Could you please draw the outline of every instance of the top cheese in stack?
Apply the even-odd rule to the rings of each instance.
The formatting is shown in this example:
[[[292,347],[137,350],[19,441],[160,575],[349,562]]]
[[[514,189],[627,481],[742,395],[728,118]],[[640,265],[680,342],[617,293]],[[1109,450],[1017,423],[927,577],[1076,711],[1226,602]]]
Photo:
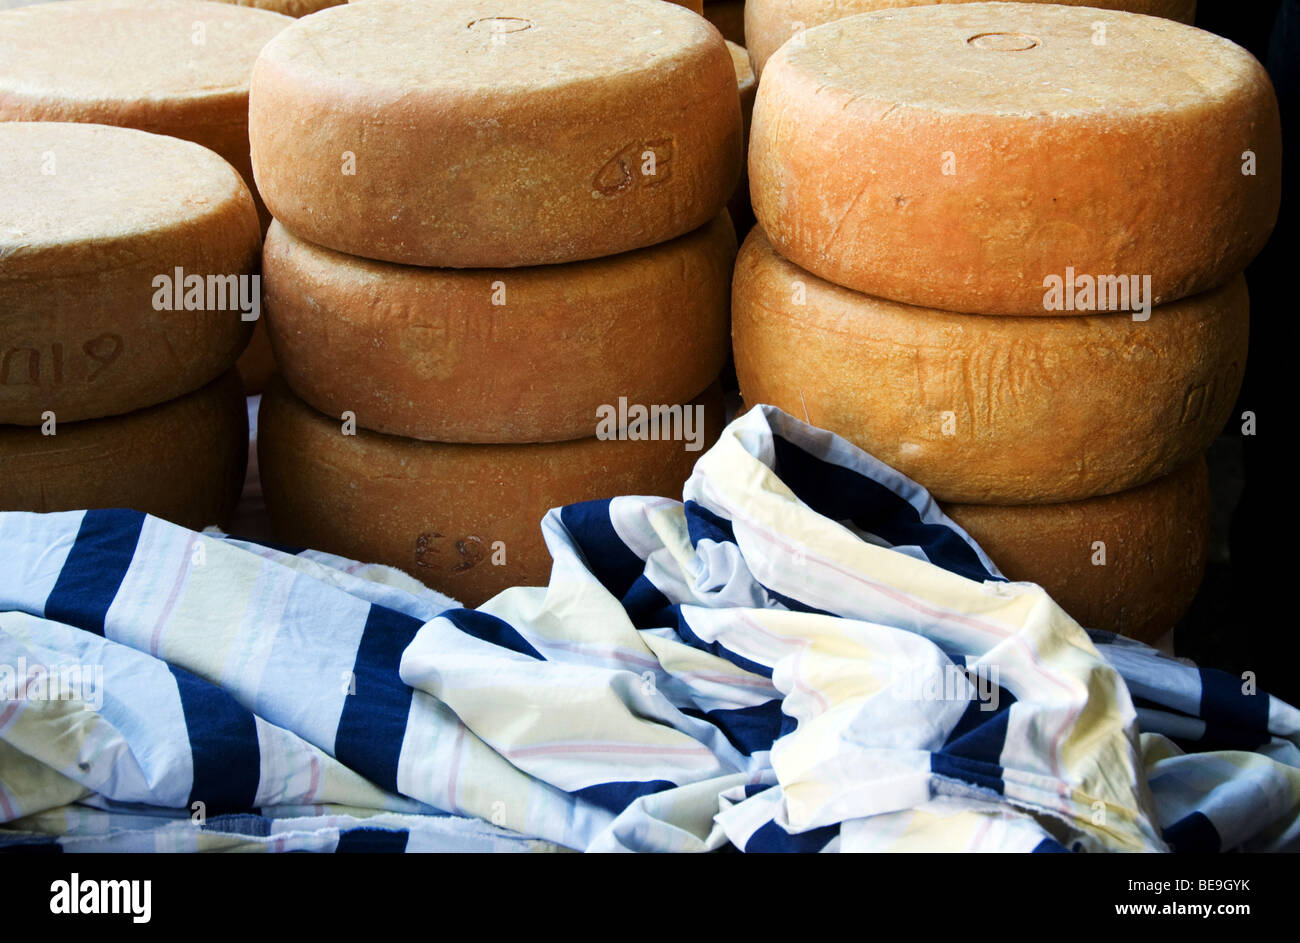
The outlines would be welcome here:
[[[0,120],[84,122],[123,126],[186,139],[210,148],[231,163],[252,188],[247,129],[248,85],[253,63],[265,42],[294,21],[272,12],[198,0],[67,0],[0,13]]]
[[[980,314],[1049,315],[1044,280],[1074,273],[1150,276],[1153,304],[1164,304],[1221,284],[1244,268],[1266,241],[1277,216],[1280,182],[1280,134],[1277,106],[1267,74],[1249,53],[1225,39],[1165,19],[1086,8],[1016,3],[961,3],[858,15],[809,30],[770,59],[760,85],[752,123],[749,170],[755,213],[779,254],[835,284],[909,304]]]
[[[725,42],[706,21],[681,7],[656,0],[630,0],[609,4],[578,0],[367,0],[305,17],[268,44],[255,65],[250,100],[250,133],[258,187],[275,217],[298,236],[336,251],[386,261],[438,267],[511,267],[590,259],[661,243],[706,224],[725,206],[739,174],[741,127],[733,64]]]
[[[756,72],[761,73],[767,61],[780,46],[804,30],[858,14],[903,7],[933,5],[941,3],[967,3],[975,0],[747,0],[744,11],[744,25],[747,47],[750,51]],[[1195,19],[1196,0],[1054,0],[1061,5],[1094,7],[1164,17],[1191,25]],[[1018,0],[1018,2],[1043,3],[1049,0]]]

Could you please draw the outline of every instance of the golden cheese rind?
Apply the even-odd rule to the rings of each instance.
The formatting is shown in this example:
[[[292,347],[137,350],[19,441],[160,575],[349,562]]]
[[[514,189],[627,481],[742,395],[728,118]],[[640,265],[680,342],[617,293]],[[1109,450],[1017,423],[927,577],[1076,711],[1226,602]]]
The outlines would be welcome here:
[[[503,270],[423,268],[362,260],[309,244],[276,222],[268,233],[263,268],[268,328],[282,375],[299,397],[330,416],[351,410],[362,427],[386,433],[447,442],[544,442],[595,435],[597,408],[624,396],[632,403],[675,403],[689,398],[716,379],[727,357],[730,280],[737,242],[725,212],[705,227],[664,244],[594,261]]]
[[[1197,457],[1176,471],[1139,488],[1112,495],[1063,504],[1025,506],[943,504],[943,509],[980,544],[1009,579],[1039,583],[1080,624],[1151,642],[1171,631],[1188,609],[1199,587],[1208,552],[1210,511],[1208,479],[1204,458]]]
[[[855,16],[810,30],[770,59],[760,85],[751,128],[749,171],[755,213],[779,253],[829,281],[877,296],[947,310],[986,314],[1051,315],[1045,281],[1068,273],[1149,276],[1156,304],[1176,300],[1220,284],[1244,268],[1266,241],[1276,218],[1280,191],[1280,135],[1276,100],[1266,72],[1248,52],[1226,40],[1169,20],[1095,9],[1019,3],[972,3],[908,8]]]
[[[767,61],[781,46],[798,32],[851,16],[879,10],[939,3],[966,3],[974,0],[747,0],[744,6],[744,32],[756,69],[760,74]],[[1195,18],[1196,0],[1055,0],[1057,4],[1108,9],[1163,17],[1191,25]],[[1019,0],[1019,2],[1050,2],[1050,0]]]
[[[757,227],[739,251],[733,286],[733,339],[737,372],[746,403],[767,403],[837,433],[924,485],[939,499],[975,503],[1010,504],[1069,501],[1128,489],[1169,473],[1206,449],[1227,421],[1243,376],[1247,348],[1249,303],[1244,279],[1238,276],[1219,289],[1154,310],[1145,323],[1123,314],[1051,318],[983,317],[907,306],[840,288],[798,268],[775,253]]]
[[[0,425],[0,509],[40,512],[123,507],[144,511],[193,529],[223,524],[235,507],[244,478],[248,446],[247,404],[237,375],[231,371],[198,390],[162,404],[120,416],[57,424],[55,435],[43,435],[40,429]]]
[[[95,123],[134,128],[193,141],[222,155],[253,186],[248,137],[248,94],[253,64],[264,43],[294,21],[271,11],[192,0],[62,0],[0,13],[0,121],[55,121]],[[260,205],[264,226],[270,220]]]
[[[364,431],[344,436],[341,422],[307,407],[276,378],[262,397],[258,429],[259,468],[267,507],[277,539],[362,560],[395,566],[467,605],[477,605],[511,585],[546,585],[551,562],[540,533],[540,521],[550,507],[635,493],[680,498],[681,488],[702,451],[686,451],[682,441],[631,441],[588,439],[557,443],[518,445],[476,445],[432,443]],[[704,450],[717,438],[723,420],[720,394],[716,387],[698,400],[706,406]],[[503,554],[504,565],[494,564],[494,554]]]
[[[203,304],[208,276],[248,276],[257,271],[260,251],[259,223],[250,193],[238,174],[215,153],[192,143],[130,129],[87,124],[0,122],[0,423],[39,424],[49,410],[63,423],[127,412],[177,397],[211,381],[232,365],[247,342],[252,324],[244,321],[238,303],[228,296],[223,310],[158,310],[160,275],[176,284],[176,270],[204,279]],[[247,281],[247,298],[254,297],[254,285]],[[176,293],[167,295],[175,309]]]
[[[705,20],[680,7],[654,0],[602,4],[579,0],[370,0],[326,10],[298,21],[267,45],[253,71],[249,126],[258,187],[275,217],[305,239],[340,252],[393,262],[444,267],[512,267],[589,259],[656,244],[704,225],[724,207],[739,174],[741,131],[733,63],[722,38]]]

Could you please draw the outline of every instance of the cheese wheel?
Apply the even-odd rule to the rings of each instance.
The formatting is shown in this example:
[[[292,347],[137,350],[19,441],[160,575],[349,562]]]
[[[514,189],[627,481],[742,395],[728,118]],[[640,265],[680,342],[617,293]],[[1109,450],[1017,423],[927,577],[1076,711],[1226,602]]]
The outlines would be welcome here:
[[[1010,504],[1069,501],[1132,488],[1173,471],[1207,448],[1228,419],[1241,383],[1247,351],[1249,297],[1240,275],[1219,289],[1154,310],[1145,322],[1121,314],[1051,318],[980,317],[906,306],[843,289],[811,275],[777,255],[756,226],[740,251],[733,286],[733,340],[737,372],[746,403],[768,403],[841,435],[925,486],[939,499],[975,503]]]
[[[275,217],[304,239],[345,253],[388,261],[442,267],[513,267],[597,258],[662,242],[704,225],[725,206],[739,175],[741,130],[733,64],[722,39],[703,18],[660,0],[625,0],[611,4],[579,0],[367,0],[304,17],[267,45],[254,70],[249,125],[258,184]]]
[[[1210,509],[1208,479],[1204,459],[1199,456],[1179,470],[1139,488],[1107,496],[1060,504],[1031,506],[943,505],[943,509],[980,544],[1008,579],[1038,583],[1080,624],[1151,642],[1173,629],[1196,596],[1208,554]]]
[[[721,32],[725,39],[740,46],[745,46],[745,36],[744,21],[746,4],[744,0],[708,0],[703,5],[703,15]]]
[[[52,121],[96,123],[129,127],[194,141],[222,155],[253,188],[247,126],[249,78],[261,46],[293,20],[272,12],[195,0],[64,0],[0,14],[0,121]],[[259,201],[264,227],[270,221]]]
[[[632,493],[677,497],[697,458],[713,443],[722,427],[721,397],[715,386],[697,402],[705,413],[699,450],[687,451],[685,441],[639,441],[591,438],[559,443],[520,445],[460,445],[425,442],[364,431],[344,436],[341,422],[312,410],[289,392],[277,377],[263,396],[258,421],[258,455],[262,486],[275,534],[280,541],[397,567],[469,606],[477,605],[511,585],[545,585],[551,566],[538,524],[551,507]]]
[[[598,408],[622,396],[639,403],[681,403],[715,380],[727,358],[730,281],[737,243],[725,212],[700,230],[658,246],[593,261],[506,270],[432,269],[363,260],[309,244],[275,222],[267,235],[263,267],[268,328],[282,375],[299,397],[330,416],[351,410],[363,429],[444,442],[544,442],[595,435]]]
[[[211,310],[186,310],[187,295],[176,293],[191,278],[201,279],[205,289],[188,300],[208,306],[208,283],[243,287],[251,311],[258,299],[257,284],[247,276],[257,270],[260,242],[258,221],[248,189],[229,164],[209,150],[188,142],[129,129],[87,124],[0,122],[0,423],[40,424],[49,410],[63,423],[127,412],[173,398],[202,386],[230,368],[247,342],[251,324],[244,321],[238,290],[224,300],[213,291]]]
[[[756,70],[760,75],[767,61],[781,45],[801,31],[858,14],[886,9],[942,3],[965,3],[973,0],[748,0],[744,5],[745,43],[751,52]],[[1191,25],[1195,18],[1196,0],[1054,0],[1061,5],[1094,7],[1163,17]],[[1019,0],[1019,2],[1048,2],[1048,0]]]
[[[143,511],[194,529],[224,522],[236,506],[244,476],[248,447],[247,407],[239,379],[232,370],[201,389],[165,403],[124,415],[73,423],[58,421],[51,436],[36,428],[0,426],[0,510],[46,512],[83,509],[123,507]]]
[[[749,169],[755,214],[779,253],[819,276],[849,288],[911,304],[983,314],[1056,314],[1050,284],[1069,275],[1149,277],[1156,304],[1176,300],[1219,285],[1244,268],[1266,241],[1277,215],[1280,179],[1278,107],[1266,72],[1248,52],[1219,37],[1164,19],[1094,9],[1019,3],[958,3],[860,15],[812,29],[771,58],[761,82],[753,116]]]

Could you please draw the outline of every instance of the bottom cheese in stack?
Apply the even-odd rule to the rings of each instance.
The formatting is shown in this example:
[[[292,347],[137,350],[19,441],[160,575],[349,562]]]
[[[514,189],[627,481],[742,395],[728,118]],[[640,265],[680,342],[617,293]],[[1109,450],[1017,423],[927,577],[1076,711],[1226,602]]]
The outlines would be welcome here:
[[[1173,473],[1135,489],[1101,497],[1057,504],[1013,506],[944,504],[942,509],[974,538],[1009,579],[1037,583],[1082,626],[1114,632],[1152,643],[1174,628],[1193,602],[1204,571],[1209,543],[1210,500],[1205,459],[1200,456]]]
[[[697,459],[715,442],[724,422],[721,394],[716,385],[691,404],[704,406],[704,432],[695,451],[679,440],[584,439],[540,444],[450,444],[410,439],[362,430],[345,436],[343,422],[306,406],[276,377],[263,395],[258,426],[259,467],[266,504],[278,541],[397,567],[471,607],[512,585],[545,585],[551,562],[538,525],[549,508],[622,495],[658,495],[677,498]]]
[[[118,416],[56,424],[53,435],[44,435],[40,427],[0,426],[0,510],[47,512],[82,509],[123,507],[143,511],[194,529],[224,522],[237,503],[246,468],[248,444],[247,409],[239,376],[232,370],[198,390],[165,403]]]

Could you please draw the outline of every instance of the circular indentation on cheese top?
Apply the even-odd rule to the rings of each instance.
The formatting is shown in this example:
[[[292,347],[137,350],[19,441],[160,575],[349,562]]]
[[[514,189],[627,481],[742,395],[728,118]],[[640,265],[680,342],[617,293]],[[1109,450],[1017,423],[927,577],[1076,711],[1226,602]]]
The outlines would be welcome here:
[[[1027,34],[1016,32],[989,32],[974,35],[967,39],[967,44],[982,49],[996,51],[1026,51],[1041,45],[1040,40]]]
[[[524,18],[508,16],[481,17],[469,23],[467,28],[472,30],[488,32],[494,34],[505,34],[521,32],[532,28],[535,24],[530,20]]]

